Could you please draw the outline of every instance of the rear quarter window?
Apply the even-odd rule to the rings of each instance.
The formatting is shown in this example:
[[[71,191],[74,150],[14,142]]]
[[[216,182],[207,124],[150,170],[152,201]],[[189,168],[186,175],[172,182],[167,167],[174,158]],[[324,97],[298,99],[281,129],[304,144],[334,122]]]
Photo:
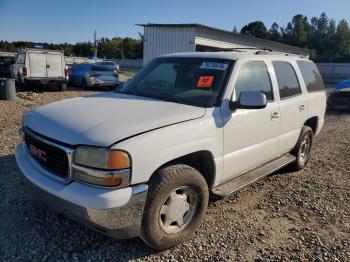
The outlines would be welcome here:
[[[324,84],[317,67],[314,63],[307,61],[297,61],[297,63],[302,74],[308,92],[314,92],[326,90]]]

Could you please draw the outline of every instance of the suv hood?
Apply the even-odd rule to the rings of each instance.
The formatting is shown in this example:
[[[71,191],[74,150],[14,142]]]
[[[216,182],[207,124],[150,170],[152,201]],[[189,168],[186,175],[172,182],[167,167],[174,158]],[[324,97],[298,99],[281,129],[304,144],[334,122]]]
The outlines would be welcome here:
[[[25,114],[24,121],[24,125],[34,131],[42,135],[70,145],[90,145],[107,147],[120,140],[151,130],[185,121],[202,117],[205,113],[205,108],[191,106],[147,98],[116,93],[102,93],[100,94],[75,98],[61,101],[46,105]]]

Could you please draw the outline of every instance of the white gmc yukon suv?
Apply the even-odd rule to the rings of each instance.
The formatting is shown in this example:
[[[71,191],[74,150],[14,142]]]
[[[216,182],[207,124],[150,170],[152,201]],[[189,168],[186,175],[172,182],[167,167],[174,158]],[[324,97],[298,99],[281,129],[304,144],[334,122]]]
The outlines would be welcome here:
[[[190,53],[166,55],[155,59],[148,64],[117,93],[103,93],[61,101],[46,105],[25,114],[21,131],[24,142],[17,146],[16,155],[17,163],[27,182],[36,197],[55,209],[99,232],[118,238],[127,238],[139,236],[149,245],[157,249],[166,249],[182,243],[191,236],[201,223],[206,212],[209,195],[218,198],[224,198],[258,179],[287,165],[296,170],[304,168],[309,158],[314,138],[323,127],[326,102],[324,84],[314,63],[300,56],[256,50],[238,50],[231,52]]]

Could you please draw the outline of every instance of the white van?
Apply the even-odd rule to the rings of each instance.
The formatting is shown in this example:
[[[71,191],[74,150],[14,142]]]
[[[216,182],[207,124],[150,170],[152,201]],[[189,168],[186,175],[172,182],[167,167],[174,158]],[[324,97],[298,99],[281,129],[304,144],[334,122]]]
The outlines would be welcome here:
[[[27,85],[40,85],[44,86],[49,85],[54,85],[60,90],[65,90],[68,76],[68,69],[66,66],[64,58],[63,53],[59,51],[36,49],[25,49],[17,54],[15,63],[12,67],[12,73],[14,77],[19,84],[20,90],[25,90]]]

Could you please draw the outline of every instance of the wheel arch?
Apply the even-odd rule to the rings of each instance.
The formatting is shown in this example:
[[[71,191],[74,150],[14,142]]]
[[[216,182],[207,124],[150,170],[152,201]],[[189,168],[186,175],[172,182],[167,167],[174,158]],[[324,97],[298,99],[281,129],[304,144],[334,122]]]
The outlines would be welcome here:
[[[304,126],[307,126],[311,128],[314,134],[316,134],[316,133],[318,129],[318,123],[319,121],[318,116],[314,116],[309,118],[308,118],[304,124]]]
[[[163,164],[153,173],[151,177],[157,174],[159,170],[171,165],[180,164],[184,164],[192,167],[198,171],[203,176],[207,183],[209,190],[213,187],[215,181],[216,173],[216,168],[214,158],[211,152],[207,150],[201,150],[178,157]]]

